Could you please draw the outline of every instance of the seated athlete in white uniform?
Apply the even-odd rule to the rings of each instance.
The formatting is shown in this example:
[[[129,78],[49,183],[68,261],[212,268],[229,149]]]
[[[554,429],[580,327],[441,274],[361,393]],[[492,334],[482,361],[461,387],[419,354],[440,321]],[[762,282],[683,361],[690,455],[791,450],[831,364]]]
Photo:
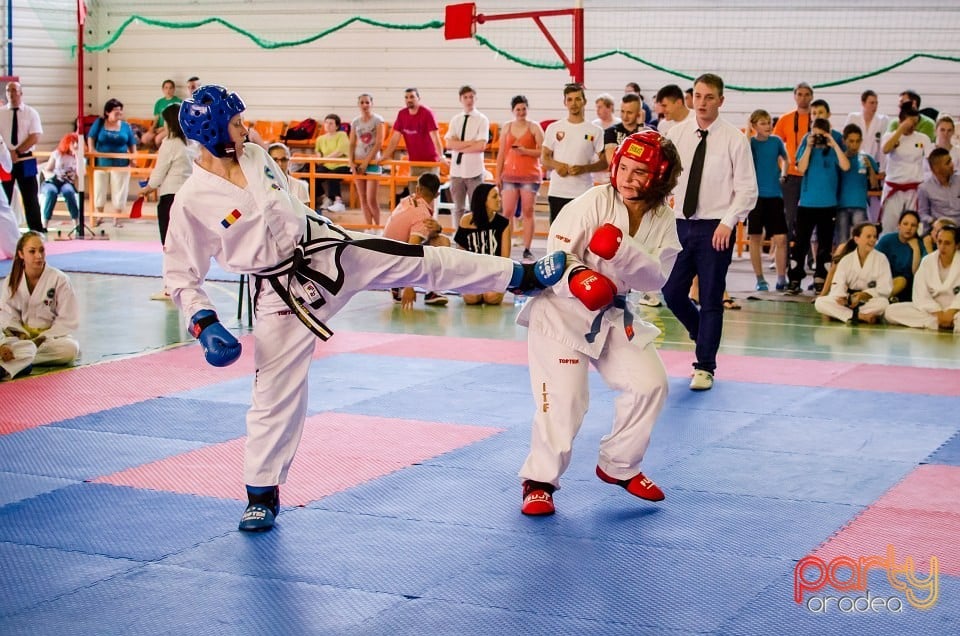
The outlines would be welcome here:
[[[885,255],[874,248],[877,241],[877,226],[869,221],[855,225],[852,231],[852,237],[834,258],[835,264],[831,276],[831,285],[828,293],[816,298],[815,307],[818,312],[841,322],[877,322],[889,305],[888,298],[894,288],[890,265]]]
[[[911,302],[893,304],[886,310],[885,317],[888,323],[917,328],[950,331],[960,335],[960,258],[956,257],[958,227],[946,225],[941,227],[937,236],[937,250],[923,258],[915,275]]]
[[[41,234],[32,231],[24,234],[17,243],[11,273],[0,292],[0,381],[29,373],[33,365],[59,366],[72,363],[79,354],[79,345],[73,334],[79,326],[79,310],[76,296],[67,275],[55,268],[46,264],[43,238]]]
[[[200,143],[201,151],[195,170],[176,195],[164,254],[164,281],[174,303],[184,312],[191,333],[200,340],[207,361],[217,367],[233,363],[241,353],[240,342],[222,326],[202,285],[213,258],[226,270],[254,277],[256,325],[254,329],[256,377],[248,416],[244,474],[249,504],[240,519],[240,531],[264,531],[272,528],[279,510],[279,484],[284,483],[301,437],[307,405],[307,374],[315,344],[314,335],[326,340],[333,334],[324,324],[360,290],[411,286],[479,292],[493,288],[525,293],[553,283],[563,274],[564,254],[559,251],[528,266],[504,258],[478,255],[451,249],[401,243],[344,230],[312,212],[291,194],[286,175],[260,146],[245,142],[247,133],[242,116],[245,107],[239,96],[219,86],[203,86],[181,105],[180,122],[186,136]]]

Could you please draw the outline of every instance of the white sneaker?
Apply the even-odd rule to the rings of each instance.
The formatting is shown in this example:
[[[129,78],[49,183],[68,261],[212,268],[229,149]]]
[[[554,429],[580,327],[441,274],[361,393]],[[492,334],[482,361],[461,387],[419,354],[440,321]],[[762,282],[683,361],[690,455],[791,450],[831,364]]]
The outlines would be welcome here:
[[[643,305],[652,307],[656,307],[661,306],[661,301],[658,294],[655,292],[642,292],[637,299],[637,302]]]
[[[345,206],[341,200],[338,199],[325,208],[327,211],[333,213],[341,213],[346,211]]]
[[[700,369],[696,369],[694,372],[689,386],[691,390],[700,391],[712,389],[713,384],[713,374],[707,371]]]

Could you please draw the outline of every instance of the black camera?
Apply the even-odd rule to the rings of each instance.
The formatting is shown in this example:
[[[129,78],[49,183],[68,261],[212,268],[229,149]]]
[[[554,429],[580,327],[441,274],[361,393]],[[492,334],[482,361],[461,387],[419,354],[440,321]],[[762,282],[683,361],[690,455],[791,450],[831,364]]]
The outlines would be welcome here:
[[[828,145],[828,141],[825,135],[821,134],[814,134],[812,137],[812,143],[814,147],[824,147]]]

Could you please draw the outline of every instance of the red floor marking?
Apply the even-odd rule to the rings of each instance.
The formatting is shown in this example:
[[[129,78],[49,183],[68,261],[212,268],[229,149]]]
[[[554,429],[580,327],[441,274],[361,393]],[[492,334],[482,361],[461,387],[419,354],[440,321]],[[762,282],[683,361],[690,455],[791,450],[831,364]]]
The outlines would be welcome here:
[[[919,466],[894,487],[878,499],[872,506],[887,508],[894,508],[902,510],[921,510],[927,512],[941,512],[954,514],[960,517],[960,467],[949,465],[927,464]],[[956,527],[958,538],[960,544],[960,527]]]
[[[911,556],[918,572],[929,573],[929,557],[937,556],[939,573],[943,575],[960,576],[960,516],[946,513],[901,510],[890,508],[871,507],[866,510],[813,554],[828,562],[838,556],[847,556],[857,560],[862,557],[887,555],[887,545],[894,546],[897,565],[902,565],[905,557]]]
[[[843,389],[853,389],[927,395],[956,396],[960,395],[960,370],[860,364],[853,369],[837,378],[830,386]]]
[[[90,251],[162,253],[162,247],[159,241],[98,241],[72,240],[70,241],[50,241],[45,244],[47,255],[69,254]]]
[[[181,391],[234,379],[254,372],[253,338],[248,335],[243,338],[245,350],[238,363],[223,369],[209,367],[203,362],[199,348],[194,345],[0,384],[0,435]],[[727,355],[721,355],[718,372],[720,379],[747,382],[801,386],[828,386],[837,388],[934,395],[960,395],[960,370],[950,370]],[[527,363],[526,342],[422,335],[339,331],[331,341],[317,343],[314,358],[353,352],[381,355],[523,365]],[[693,353],[661,350],[660,354],[670,375],[676,377],[688,377]]]
[[[718,379],[741,382],[878,391],[932,395],[960,395],[960,370],[935,369],[842,362],[730,355],[720,355],[718,361]],[[388,355],[509,364],[527,364],[526,342],[436,336],[408,335],[399,340],[380,346],[370,347],[363,352]],[[694,356],[692,352],[658,350],[670,376],[677,377],[689,377]]]
[[[960,467],[940,465],[920,465],[903,480],[892,488],[814,553],[826,561],[841,555],[857,558],[861,556],[885,555],[889,544],[894,546],[899,565],[907,555],[913,558],[920,572],[928,572],[930,556],[937,556],[940,574],[960,576]]]
[[[192,345],[120,360],[80,367],[0,384],[0,404],[4,405],[0,428],[0,434],[4,434],[194,388],[250,375],[254,372],[253,341],[251,335],[241,338],[245,350],[238,362],[226,368],[215,368],[205,364],[200,347]]]
[[[471,338],[436,336],[406,335],[403,339],[380,346],[370,347],[362,352],[384,355],[477,362],[486,362],[504,364],[527,364],[527,341],[511,341]]]
[[[252,334],[241,338],[244,348],[241,358],[229,367],[217,368],[206,365],[199,346],[191,345],[130,358],[81,367],[0,384],[0,435],[142,401],[182,391],[252,375],[254,371],[254,347]],[[395,334],[345,332],[327,343],[318,342],[313,358],[317,358],[355,351],[406,337]]]
[[[335,413],[324,413],[307,418],[303,437],[286,483],[281,488],[282,505],[303,505],[444,453],[479,441],[498,433],[501,429]],[[98,478],[95,482],[181,493],[241,500],[245,499],[242,473],[245,438],[239,438]]]
[[[744,382],[813,387],[832,385],[834,379],[856,367],[853,363],[758,357],[734,355],[720,355],[718,358],[717,379]],[[693,353],[669,350],[659,350],[660,355],[670,376],[685,377],[690,375],[695,357]]]
[[[410,336],[403,334],[371,332],[361,332],[339,331],[335,323],[333,323],[334,335],[329,341],[323,342],[318,340],[314,355],[314,359],[345,353],[355,352],[360,353],[377,353],[381,348],[387,351],[394,347],[403,345]]]

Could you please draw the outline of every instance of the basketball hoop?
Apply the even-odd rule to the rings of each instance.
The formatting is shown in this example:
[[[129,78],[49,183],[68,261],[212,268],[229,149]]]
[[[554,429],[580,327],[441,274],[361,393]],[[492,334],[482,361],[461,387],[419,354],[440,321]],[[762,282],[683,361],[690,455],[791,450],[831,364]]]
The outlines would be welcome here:
[[[477,12],[476,14],[476,3],[459,3],[461,4],[447,5],[445,9],[444,35],[446,40],[471,38],[475,35]]]
[[[490,15],[477,13],[476,3],[462,3],[445,6],[445,15],[444,34],[446,40],[474,38],[477,25],[496,20],[509,20],[523,18],[532,18],[566,67],[575,82],[584,83],[584,26],[582,0],[576,0],[574,9],[568,9],[522,12]],[[573,55],[568,57],[552,35],[542,18],[552,16],[571,16],[573,25]]]

